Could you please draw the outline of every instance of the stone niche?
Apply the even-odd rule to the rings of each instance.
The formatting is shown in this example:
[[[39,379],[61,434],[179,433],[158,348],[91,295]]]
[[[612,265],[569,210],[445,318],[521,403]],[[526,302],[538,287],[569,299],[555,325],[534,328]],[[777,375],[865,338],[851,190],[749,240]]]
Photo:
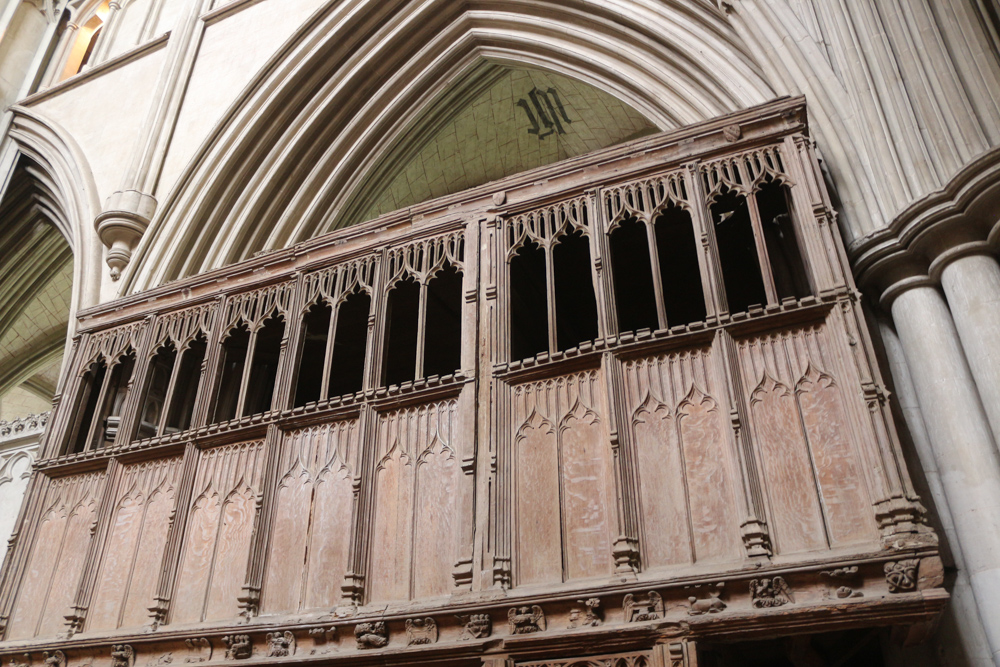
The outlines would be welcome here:
[[[643,666],[692,664],[699,647],[811,631],[893,626],[906,643],[922,640],[946,602],[936,541],[906,473],[871,346],[806,126],[802,100],[786,99],[691,128],[655,135],[446,197],[417,215],[404,211],[85,311],[0,585],[1,659],[16,665],[123,667],[226,661],[357,660],[399,651],[396,662]]]

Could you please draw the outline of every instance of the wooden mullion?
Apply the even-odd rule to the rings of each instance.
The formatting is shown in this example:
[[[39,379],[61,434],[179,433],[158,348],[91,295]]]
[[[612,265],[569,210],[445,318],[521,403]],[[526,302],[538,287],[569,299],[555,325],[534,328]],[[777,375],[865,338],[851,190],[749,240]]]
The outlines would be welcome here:
[[[196,428],[206,424],[215,417],[213,402],[216,396],[222,369],[220,362],[222,343],[224,333],[222,329],[225,312],[225,300],[219,297],[211,325],[211,329],[206,337],[206,349],[199,376],[198,392],[192,412],[190,428]]]
[[[339,305],[328,304],[331,309],[330,319],[328,327],[327,339],[325,349],[323,367],[323,374],[321,380],[321,388],[320,399],[325,401],[329,399],[329,391],[330,379],[332,371],[332,363],[333,351],[335,340],[336,327],[339,313]]]
[[[420,281],[420,288],[418,304],[418,318],[417,345],[415,365],[415,374],[414,379],[418,380],[422,378],[424,374],[424,350],[426,342],[426,324],[427,298],[429,274],[426,279]]]
[[[549,354],[554,354],[558,349],[555,287],[554,275],[553,252],[554,240],[550,239],[544,246],[546,269],[546,283],[548,330]]]
[[[115,364],[107,364],[98,399],[95,405],[95,410],[92,416],[87,438],[85,443],[84,452],[88,452],[93,449],[94,441],[97,431],[95,430],[104,419],[105,405],[107,398],[107,391],[113,372]]]
[[[251,331],[246,355],[244,361],[244,366],[241,381],[239,394],[235,414],[236,419],[244,416],[244,412],[246,399],[250,377],[252,374],[253,360],[255,352],[257,337],[260,328],[258,327]]]
[[[190,348],[185,349],[178,349],[175,356],[170,378],[165,394],[159,422],[157,426],[157,435],[162,435],[166,426],[167,419],[174,401],[174,395],[176,387],[177,378],[179,374],[179,370],[182,365],[184,355]]]
[[[753,192],[748,192],[745,197],[750,214],[756,249],[767,300],[767,306],[775,305],[779,303],[768,253],[756,199]]]
[[[698,255],[699,268],[706,311],[706,319],[711,319],[728,310],[717,245],[712,220],[706,205],[703,185],[697,163],[686,164],[685,180],[691,219],[696,238],[700,241]]]
[[[658,250],[655,236],[654,221],[650,219],[642,221],[647,234],[647,242],[650,259],[650,265],[652,274],[654,293],[656,304],[658,320],[658,326],[661,331],[669,328],[665,306],[664,288],[660,271],[659,264]]]

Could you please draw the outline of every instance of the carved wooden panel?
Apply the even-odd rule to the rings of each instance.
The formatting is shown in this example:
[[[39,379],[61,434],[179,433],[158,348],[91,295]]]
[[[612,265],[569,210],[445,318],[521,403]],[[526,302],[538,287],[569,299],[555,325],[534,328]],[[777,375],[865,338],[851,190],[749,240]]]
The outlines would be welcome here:
[[[236,617],[239,612],[237,600],[244,582],[254,520],[255,505],[260,491],[264,465],[263,442],[258,441],[224,446],[205,451],[200,455],[192,496],[170,619],[174,624]]]
[[[513,389],[512,423],[515,471],[516,577],[520,584],[549,582],[611,574],[613,568],[612,547],[617,531],[615,514],[616,498],[610,440],[606,432],[607,408],[599,371],[594,370],[518,386]]]
[[[849,414],[847,400],[836,378],[825,327],[817,325],[745,339],[738,342],[739,354],[755,440],[759,453],[769,511],[772,537],[779,553],[791,553],[877,540],[871,500],[864,476],[853,424]]]
[[[457,442],[457,400],[446,400],[425,405],[400,409],[380,415],[378,422],[374,495],[374,520],[372,528],[371,564],[368,574],[370,601],[379,601],[438,596],[450,593],[454,586],[450,570],[459,558],[462,525],[471,520],[459,502],[461,486],[464,482]]]
[[[284,436],[279,462],[279,479],[274,498],[273,525],[263,587],[261,613],[287,612],[335,606],[341,599],[341,587],[348,563],[353,499],[353,482],[358,446],[358,424],[356,418],[288,432]]]
[[[149,622],[149,608],[153,606],[176,498],[182,460],[177,457],[126,466],[122,472],[110,519],[110,524],[93,598],[88,615],[88,630],[99,630],[138,626]]]
[[[47,491],[36,535],[10,622],[7,639],[23,639],[36,636],[53,637],[66,630],[64,617],[69,613],[78,589],[87,551],[90,543],[106,475],[103,471],[55,479],[51,482]]]
[[[630,427],[637,458],[643,553],[643,562],[650,568],[698,562],[721,562],[738,560],[741,556],[739,525],[740,517],[736,502],[737,468],[728,431],[726,410],[717,397],[723,395],[716,384],[712,353],[708,347],[629,361],[624,366]]]

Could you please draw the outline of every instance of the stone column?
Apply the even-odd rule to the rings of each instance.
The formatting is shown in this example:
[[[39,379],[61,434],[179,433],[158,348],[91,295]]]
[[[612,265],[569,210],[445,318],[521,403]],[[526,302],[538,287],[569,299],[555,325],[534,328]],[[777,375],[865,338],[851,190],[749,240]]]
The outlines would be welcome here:
[[[961,256],[945,265],[941,275],[941,282],[967,359],[991,426],[995,442],[1000,442],[1000,266],[992,256],[985,254]]]
[[[944,652],[943,665],[954,653],[956,661],[963,650],[967,664],[978,666],[992,664],[989,647],[981,617],[973,595],[961,542],[956,534],[954,521],[934,455],[934,451],[903,349],[895,329],[884,319],[879,327],[889,367],[892,373],[894,390],[914,448],[925,475],[925,479],[953,557],[956,570],[955,579],[951,587],[951,618],[946,616],[942,621],[937,647]],[[958,646],[950,646],[957,639]],[[914,647],[921,651],[927,647]]]
[[[944,298],[935,287],[918,286],[903,292],[893,302],[891,310],[927,429],[970,577],[971,586],[982,618],[987,621],[986,630],[994,664],[1000,666],[1000,600],[1000,457],[955,326]]]

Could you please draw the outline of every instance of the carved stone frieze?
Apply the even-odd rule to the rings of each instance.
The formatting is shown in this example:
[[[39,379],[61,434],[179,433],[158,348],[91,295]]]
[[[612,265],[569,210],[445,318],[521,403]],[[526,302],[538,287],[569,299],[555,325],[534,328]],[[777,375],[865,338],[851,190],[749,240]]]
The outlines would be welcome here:
[[[389,638],[387,626],[384,621],[359,623],[355,628],[354,631],[358,649],[368,649],[383,648],[388,644]]]
[[[569,628],[586,627],[595,627],[603,624],[603,612],[601,608],[601,600],[595,597],[577,601],[578,606],[571,609],[569,615]]]
[[[623,600],[623,614],[626,622],[637,622],[653,620],[663,618],[664,612],[664,604],[661,596],[655,591],[650,591],[645,596],[637,598],[631,593],[627,594]]]
[[[24,653],[20,659],[15,655],[11,656],[9,664],[10,667],[31,667],[32,663],[31,657],[30,653]]]
[[[227,648],[225,657],[229,660],[239,660],[251,658],[253,652],[252,643],[250,636],[246,634],[234,634],[224,636],[222,640]]]
[[[268,644],[268,657],[285,657],[295,654],[295,637],[291,631],[284,631],[283,633],[275,632],[266,634],[266,640]]]
[[[422,618],[406,619],[405,626],[408,646],[428,644],[436,643],[438,639],[438,630],[436,622],[432,617]]]
[[[546,621],[544,613],[542,609],[539,605],[512,607],[508,612],[509,630],[511,634],[527,634],[546,630]]]
[[[751,580],[749,587],[753,606],[757,608],[765,608],[782,606],[794,602],[791,590],[784,578],[776,575],[776,577],[755,579]]]
[[[56,649],[50,652],[46,650],[43,654],[43,662],[46,667],[66,667],[66,662],[67,662],[65,653],[61,650]]]
[[[888,588],[890,593],[902,593],[916,590],[917,586],[917,574],[919,563],[919,559],[905,559],[897,561],[891,561],[884,564],[884,571]]]
[[[463,640],[484,638],[489,637],[492,633],[492,620],[489,614],[474,614],[467,616],[462,616],[458,617],[463,626],[461,637]]]

